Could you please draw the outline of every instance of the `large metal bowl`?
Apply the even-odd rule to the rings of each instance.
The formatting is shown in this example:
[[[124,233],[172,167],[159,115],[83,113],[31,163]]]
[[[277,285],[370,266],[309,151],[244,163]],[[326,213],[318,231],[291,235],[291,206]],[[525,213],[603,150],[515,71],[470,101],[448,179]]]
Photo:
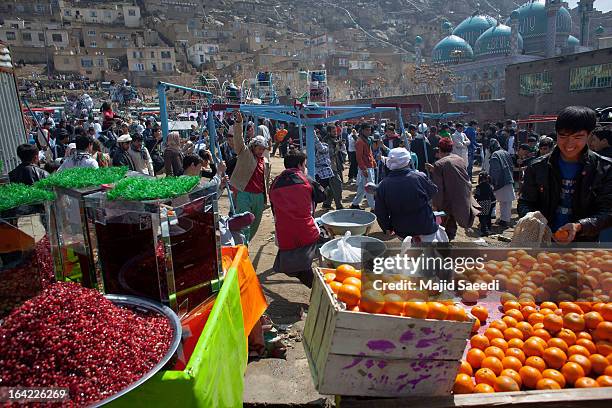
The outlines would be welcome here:
[[[180,345],[182,333],[182,326],[179,318],[173,310],[166,306],[140,297],[125,295],[106,294],[105,297],[116,305],[128,308],[135,311],[152,312],[165,316],[168,319],[173,331],[173,336],[168,350],[166,354],[153,368],[137,381],[131,384],[119,392],[103,400],[94,403],[89,407],[99,407],[108,403],[124,395],[133,390],[148,380],[163,368],[172,358]]]
[[[354,209],[344,209],[329,212],[321,216],[321,221],[328,232],[333,235],[338,236],[342,236],[349,230],[353,236],[362,235],[366,235],[376,220],[376,214],[367,211]]]
[[[335,268],[343,264],[348,264],[354,266],[357,270],[362,268],[361,262],[352,263],[339,259],[334,259],[331,254],[335,250],[337,249],[338,243],[342,238],[336,238],[326,243],[319,249],[321,257],[322,265],[320,266],[331,268]],[[373,256],[378,256],[383,254],[386,250],[386,244],[382,241],[373,237],[363,236],[352,236],[347,239],[347,243],[350,245],[361,249],[363,243],[368,244],[368,249]]]

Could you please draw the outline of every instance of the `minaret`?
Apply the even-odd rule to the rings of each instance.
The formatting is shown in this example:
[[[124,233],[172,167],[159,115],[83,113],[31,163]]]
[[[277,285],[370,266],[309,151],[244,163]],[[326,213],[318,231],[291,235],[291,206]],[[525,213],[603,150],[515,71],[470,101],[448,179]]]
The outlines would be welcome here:
[[[512,56],[518,55],[522,52],[519,49],[519,12],[515,10],[511,13],[510,19],[511,35],[510,41],[511,51]]]
[[[417,36],[415,39],[415,65],[417,69],[421,66],[422,54],[422,50],[423,40],[421,36]]]
[[[546,39],[545,56],[548,58],[554,57],[556,54],[557,20],[557,14],[562,5],[561,4],[561,0],[546,0],[545,5],[547,16],[547,28]]]
[[[594,8],[594,0],[580,0],[578,5],[578,9],[580,22],[580,45],[584,47],[589,47],[590,38],[590,24],[591,16],[593,12]]]
[[[600,49],[600,39],[603,35],[605,32],[605,31],[604,27],[600,25],[596,30],[595,32],[596,36],[596,40],[595,49]]]

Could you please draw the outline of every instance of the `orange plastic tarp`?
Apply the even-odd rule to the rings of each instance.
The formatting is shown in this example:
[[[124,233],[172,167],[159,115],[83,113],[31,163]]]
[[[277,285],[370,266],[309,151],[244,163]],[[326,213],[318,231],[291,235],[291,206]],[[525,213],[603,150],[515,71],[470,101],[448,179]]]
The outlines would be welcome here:
[[[268,307],[266,299],[249,256],[248,249],[246,246],[237,246],[233,247],[222,247],[222,253],[223,257],[233,258],[232,267],[236,267],[238,273],[245,334],[248,336],[255,325]]]

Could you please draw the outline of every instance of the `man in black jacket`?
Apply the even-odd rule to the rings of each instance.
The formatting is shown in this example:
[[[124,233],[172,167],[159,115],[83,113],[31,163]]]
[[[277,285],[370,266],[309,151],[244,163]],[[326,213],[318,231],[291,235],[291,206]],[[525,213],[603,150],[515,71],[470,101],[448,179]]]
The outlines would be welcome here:
[[[13,170],[9,174],[9,179],[11,183],[22,183],[27,185],[31,185],[38,181],[48,177],[49,173],[39,167],[39,153],[38,149],[35,145],[23,144],[18,146],[17,151],[18,156],[22,162]]]
[[[518,212],[521,217],[531,211],[540,211],[546,218],[553,232],[560,230],[567,232],[555,235],[555,240],[561,243],[568,243],[576,240],[583,241],[596,241],[601,230],[612,226],[612,161],[588,150],[587,141],[596,124],[596,113],[589,108],[572,106],[564,109],[558,115],[556,126],[558,144],[550,154],[539,158],[526,168],[518,205]]]

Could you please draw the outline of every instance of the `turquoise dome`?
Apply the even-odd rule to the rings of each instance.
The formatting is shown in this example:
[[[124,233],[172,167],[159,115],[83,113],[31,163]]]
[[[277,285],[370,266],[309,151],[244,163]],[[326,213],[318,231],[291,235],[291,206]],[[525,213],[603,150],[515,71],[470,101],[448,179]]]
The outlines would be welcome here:
[[[458,63],[473,61],[473,51],[471,46],[462,38],[455,35],[449,35],[436,44],[432,53],[432,59],[434,63]]]
[[[569,34],[567,43],[568,47],[575,47],[580,45],[580,43],[579,39]]]
[[[511,37],[512,35],[511,28],[502,24],[490,28],[481,35],[477,40],[473,50],[476,58],[490,57],[502,55],[506,55],[511,53]],[[523,41],[521,36],[519,33],[518,40],[518,48],[520,54],[523,48]]]
[[[519,21],[519,31],[525,40],[536,37],[546,36],[548,26],[547,21],[547,14],[545,6],[545,0],[533,0],[524,4],[517,9]],[[572,22],[571,16],[569,12],[565,7],[561,7],[558,12],[557,17],[557,34],[569,34],[571,32]],[[506,24],[510,24],[510,19],[506,19]]]
[[[420,36],[416,36],[415,40],[415,44],[418,45],[424,44],[423,43],[423,38]]]
[[[472,47],[475,45],[476,41],[480,35],[490,28],[495,26],[497,23],[496,19],[487,15],[476,14],[469,17],[464,20],[453,30],[453,34],[462,38],[468,42]]]

